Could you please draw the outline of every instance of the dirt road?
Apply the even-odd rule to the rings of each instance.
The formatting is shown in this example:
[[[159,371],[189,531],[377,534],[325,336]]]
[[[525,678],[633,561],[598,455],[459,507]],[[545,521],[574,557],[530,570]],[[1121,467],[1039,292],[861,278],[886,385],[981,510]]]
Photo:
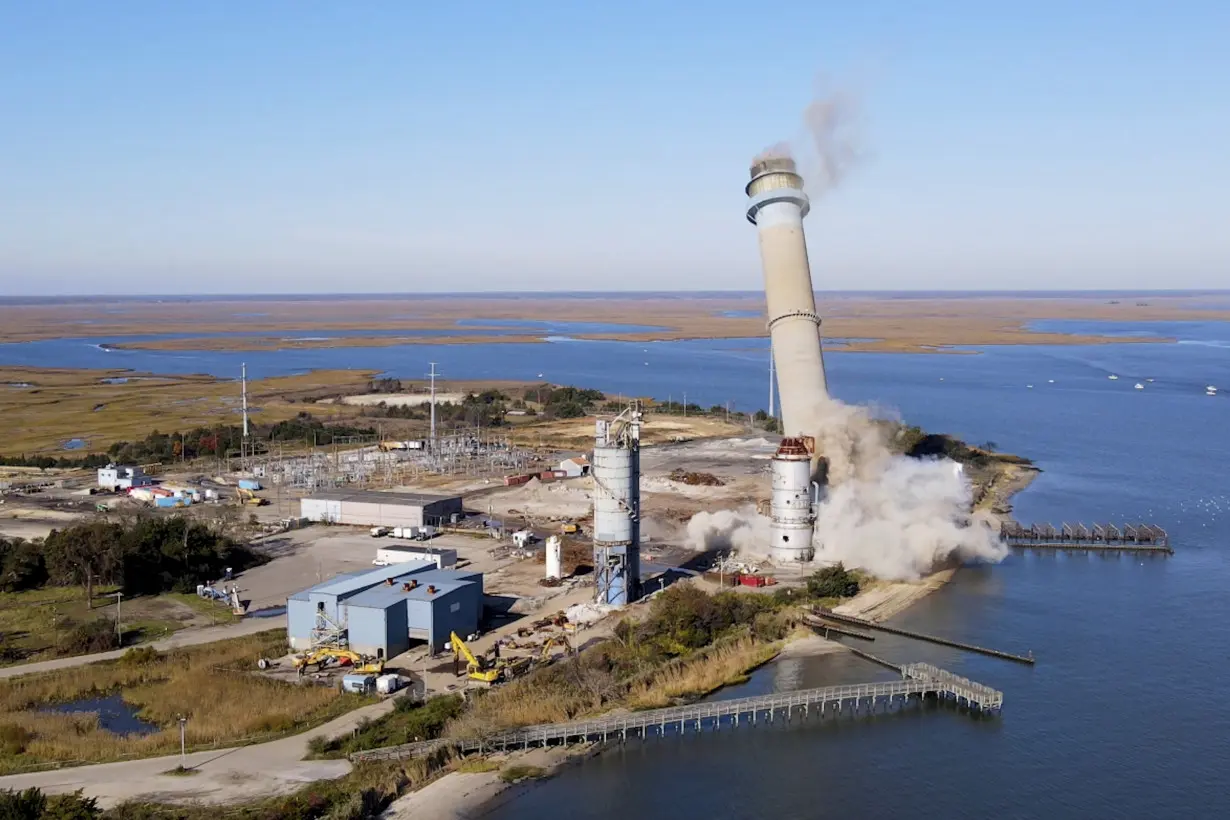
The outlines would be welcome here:
[[[234,624],[181,630],[166,638],[144,644],[160,651],[208,643],[273,630],[286,630],[285,617],[247,619]],[[79,666],[120,657],[128,649],[110,651],[0,668],[0,680],[23,675]]]

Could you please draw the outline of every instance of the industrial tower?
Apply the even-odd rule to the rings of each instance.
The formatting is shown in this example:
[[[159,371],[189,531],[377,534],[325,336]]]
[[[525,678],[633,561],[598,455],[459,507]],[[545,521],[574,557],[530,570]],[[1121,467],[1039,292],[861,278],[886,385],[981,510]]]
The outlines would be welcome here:
[[[619,606],[633,602],[640,597],[640,478],[639,443],[642,414],[639,402],[634,401],[612,421],[598,420],[591,470],[593,485],[593,544],[597,602]]]
[[[785,562],[809,562],[814,555],[813,541],[817,485],[813,480],[814,430],[809,428],[817,408],[828,397],[820,337],[821,321],[816,309],[803,226],[810,204],[794,161],[787,157],[773,157],[754,161],[745,191],[749,198],[747,220],[757,226],[764,278],[772,361],[776,371],[784,438],[771,463],[772,483],[770,553],[775,560]]]

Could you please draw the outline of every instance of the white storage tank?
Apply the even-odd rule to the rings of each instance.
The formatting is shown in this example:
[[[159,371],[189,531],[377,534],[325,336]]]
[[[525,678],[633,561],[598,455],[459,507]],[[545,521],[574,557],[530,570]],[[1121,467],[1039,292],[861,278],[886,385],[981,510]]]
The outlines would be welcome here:
[[[563,577],[562,568],[562,547],[560,538],[557,536],[552,536],[547,539],[545,559],[546,559],[546,570],[545,577],[548,579],[560,579]]]
[[[777,562],[805,562],[811,560],[814,554],[812,542],[813,525],[811,486],[811,451],[806,440],[801,438],[784,438],[771,462],[772,496],[771,500],[770,555]]]

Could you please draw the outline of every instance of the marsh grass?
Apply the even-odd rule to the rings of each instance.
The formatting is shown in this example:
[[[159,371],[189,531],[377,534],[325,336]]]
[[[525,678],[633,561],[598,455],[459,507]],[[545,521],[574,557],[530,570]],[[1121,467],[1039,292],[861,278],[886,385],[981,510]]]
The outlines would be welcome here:
[[[190,748],[263,740],[307,729],[371,701],[366,697],[341,693],[331,688],[291,684],[266,678],[253,672],[258,658],[279,654],[284,648],[284,637],[277,631],[159,654],[140,649],[130,658],[15,678],[0,684],[0,725],[7,740],[0,749],[0,773],[49,762],[99,762],[172,753],[179,750],[179,715],[187,716],[186,739]],[[106,695],[118,691],[126,702],[137,708],[137,716],[162,728],[149,735],[119,735],[100,727],[96,713],[47,713],[45,707]]]
[[[745,682],[749,672],[769,661],[780,652],[781,643],[762,643],[750,637],[743,637],[720,645],[681,662],[672,663],[631,688],[624,700],[624,705],[635,710],[658,708],[673,705],[677,699],[701,697],[726,686]]]

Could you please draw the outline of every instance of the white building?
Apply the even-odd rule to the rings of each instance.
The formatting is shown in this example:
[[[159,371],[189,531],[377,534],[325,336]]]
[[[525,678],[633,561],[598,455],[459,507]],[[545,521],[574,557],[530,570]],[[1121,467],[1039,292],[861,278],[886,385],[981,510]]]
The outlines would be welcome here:
[[[111,464],[97,470],[97,480],[99,487],[110,490],[130,490],[135,487],[151,486],[153,482],[151,478],[144,474],[140,467]]]
[[[566,477],[573,478],[584,476],[589,474],[590,466],[589,460],[586,456],[582,455],[566,459],[560,462],[558,469],[564,472]]]

